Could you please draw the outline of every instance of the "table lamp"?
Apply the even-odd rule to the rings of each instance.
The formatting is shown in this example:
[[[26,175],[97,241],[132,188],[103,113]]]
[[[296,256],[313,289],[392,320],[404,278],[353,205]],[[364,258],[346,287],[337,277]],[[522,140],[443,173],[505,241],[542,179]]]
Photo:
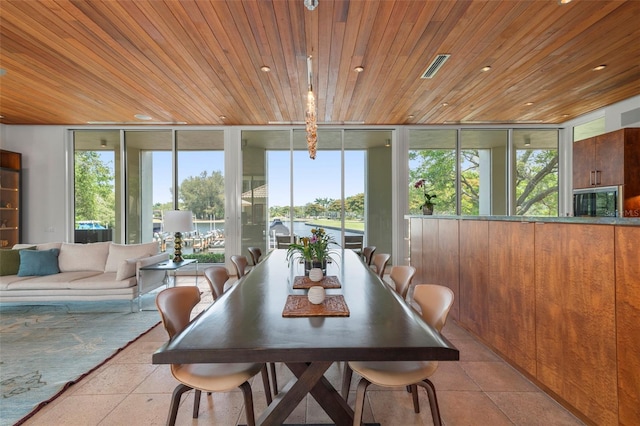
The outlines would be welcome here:
[[[171,210],[173,211],[166,211],[164,215],[164,231],[169,232],[174,232],[174,255],[173,262],[181,262],[184,260],[181,255],[182,241],[182,232],[189,232],[193,230],[193,215],[191,211]]]

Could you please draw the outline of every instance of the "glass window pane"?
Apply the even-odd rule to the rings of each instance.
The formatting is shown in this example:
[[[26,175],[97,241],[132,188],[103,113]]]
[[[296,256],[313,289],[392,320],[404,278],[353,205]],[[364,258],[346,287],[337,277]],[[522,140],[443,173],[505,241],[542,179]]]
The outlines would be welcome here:
[[[515,154],[515,205],[514,214],[532,216],[558,216],[558,130],[514,130],[512,134]]]
[[[145,243],[160,239],[161,243],[161,249],[165,249],[165,240],[157,221],[154,225],[154,211],[157,219],[159,211],[172,209],[173,186],[172,181],[172,135],[170,130],[142,131],[131,130],[125,132],[126,165],[127,179],[127,205],[126,244]]]
[[[241,219],[242,253],[247,253],[248,247],[260,247],[264,254],[270,249],[276,246],[276,235],[284,235],[289,236],[291,227],[289,210],[290,200],[290,131],[258,130],[242,131],[241,141],[243,176],[241,202]]]
[[[287,236],[290,242],[292,235],[307,236],[313,226],[323,226],[338,243],[342,243],[342,134],[341,130],[319,130],[318,135],[318,151],[316,161],[309,158],[305,130],[289,131],[243,131],[242,136],[243,170],[242,223],[243,249],[251,245],[270,248],[276,247],[276,234]],[[344,177],[345,195],[345,235],[365,235],[366,202],[365,185],[367,162],[367,148],[375,140],[379,147],[385,147],[385,138],[390,139],[390,132],[355,131],[344,138],[350,148],[344,152],[346,173]],[[295,176],[292,183],[290,178],[292,158]],[[390,162],[390,149],[386,146],[387,156]],[[390,212],[390,188],[387,206]],[[383,214],[379,209],[371,209],[377,214]],[[291,137],[294,141],[294,150],[291,151]],[[383,135],[373,138],[375,133]]]
[[[345,223],[344,230],[345,236],[358,236],[362,237],[362,246],[366,245],[366,227],[365,213],[371,213],[371,210],[366,208],[365,179],[366,156],[366,150],[356,149],[347,150],[345,142],[344,160],[345,166],[344,182],[345,208]],[[325,215],[327,220],[339,220],[340,216],[340,212],[335,209],[331,209],[332,205],[337,208],[340,204],[338,199],[333,200],[324,198],[325,204]],[[337,239],[340,244],[344,243]],[[339,226],[336,222],[334,226]]]
[[[225,194],[224,167],[224,132],[209,130],[181,130],[176,132],[178,188],[177,195],[179,210],[190,210],[194,216],[194,229],[190,232],[183,235],[183,247],[182,252],[184,258],[197,258],[200,264],[217,263],[225,263]]]
[[[112,241],[119,242],[120,229],[119,218],[116,212],[120,211],[119,198],[116,197],[118,185],[116,185],[117,179],[116,166],[120,164],[120,152],[119,131],[74,131],[74,202],[75,220],[74,241],[78,243],[88,243],[106,241]]]
[[[457,130],[411,130],[409,134],[409,210],[410,214],[422,214],[422,206],[426,203],[425,191],[430,195],[435,195],[436,198],[432,200],[434,204],[434,213],[441,215],[455,215],[457,202],[456,195],[456,169],[457,165],[456,158]],[[420,188],[416,188],[415,183],[424,178],[425,185]]]
[[[322,226],[335,241],[340,244],[342,240],[341,227],[341,218],[329,219],[325,217],[326,207],[341,200],[342,131],[318,130],[318,136],[317,155],[315,160],[309,159],[305,130],[293,130],[293,198],[294,214],[292,226],[296,237],[310,236],[312,227]],[[355,217],[350,210],[348,217]]]
[[[508,134],[507,130],[461,130],[461,147],[459,161],[461,180],[460,185],[461,215],[508,215],[507,182],[507,146]]]
[[[573,128],[573,140],[574,142],[603,134],[605,133],[605,118],[604,117],[582,124],[578,125]]]
[[[362,226],[363,236],[363,246],[376,246],[376,253],[392,253],[392,234],[393,230],[392,213],[393,191],[392,180],[392,132],[388,130],[370,130],[345,130],[344,134],[345,160],[345,203],[346,217],[349,221],[345,223],[345,235],[357,235],[357,226]],[[363,206],[363,222],[357,219]]]

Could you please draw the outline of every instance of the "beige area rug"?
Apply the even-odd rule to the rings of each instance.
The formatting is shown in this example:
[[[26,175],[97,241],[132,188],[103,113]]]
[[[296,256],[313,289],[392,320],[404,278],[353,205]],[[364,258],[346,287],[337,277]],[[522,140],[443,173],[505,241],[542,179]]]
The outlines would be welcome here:
[[[160,322],[160,314],[156,311],[130,312],[130,304],[126,301],[108,301],[104,302],[56,302],[27,305],[23,304],[0,304],[0,379],[2,395],[0,399],[0,426],[16,425],[20,424],[48,402],[57,396],[69,386],[102,364]],[[153,306],[153,295],[149,295],[143,306]]]

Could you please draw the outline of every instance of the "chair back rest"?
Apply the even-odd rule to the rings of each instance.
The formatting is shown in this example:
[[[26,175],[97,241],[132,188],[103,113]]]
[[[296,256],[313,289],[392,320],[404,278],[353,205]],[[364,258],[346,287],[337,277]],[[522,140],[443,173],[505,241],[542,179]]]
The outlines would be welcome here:
[[[373,255],[376,250],[376,246],[366,246],[368,247],[364,247],[363,252],[364,259],[367,266],[371,266]]]
[[[406,265],[400,265],[391,267],[390,276],[391,280],[395,283],[395,291],[404,299],[406,299],[407,293],[412,279],[415,274],[416,270],[414,267]]]
[[[381,279],[383,278],[386,266],[390,258],[390,254],[384,253],[378,253],[380,254],[375,254],[372,261],[376,269],[377,274]]]
[[[243,277],[246,273],[246,269],[248,265],[248,260],[246,256],[238,255],[232,255],[231,257],[231,261],[233,264],[235,268],[238,279],[239,278]]]
[[[291,243],[291,236],[289,235],[276,235],[276,245],[278,249],[287,249]]]
[[[178,287],[171,287],[163,290],[156,296],[156,305],[161,317],[163,325],[169,336],[171,338],[180,332],[190,323],[191,311],[200,302],[200,290],[195,286],[180,286]]]
[[[345,236],[344,239],[344,249],[350,249],[355,251],[359,253],[362,251],[363,247],[363,236],[361,235],[356,235],[354,236]]]
[[[227,270],[225,266],[212,266],[204,269],[204,275],[210,287],[211,291],[214,301],[218,299],[224,292],[224,287],[226,283],[230,277]]]
[[[445,324],[454,300],[454,294],[452,290],[444,286],[432,284],[420,284],[415,286],[414,290],[413,299],[420,307],[422,312],[422,317],[424,321],[433,327],[440,333]]]
[[[251,257],[253,265],[257,265],[259,262],[262,255],[261,249],[258,247],[248,247],[248,251]]]

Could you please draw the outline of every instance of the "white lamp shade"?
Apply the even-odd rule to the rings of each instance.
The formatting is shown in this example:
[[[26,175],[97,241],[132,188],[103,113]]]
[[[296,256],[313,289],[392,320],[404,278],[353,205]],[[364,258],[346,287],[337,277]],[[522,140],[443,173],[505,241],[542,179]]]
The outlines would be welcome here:
[[[164,232],[189,232],[193,230],[193,213],[189,211],[172,210],[164,212]]]

